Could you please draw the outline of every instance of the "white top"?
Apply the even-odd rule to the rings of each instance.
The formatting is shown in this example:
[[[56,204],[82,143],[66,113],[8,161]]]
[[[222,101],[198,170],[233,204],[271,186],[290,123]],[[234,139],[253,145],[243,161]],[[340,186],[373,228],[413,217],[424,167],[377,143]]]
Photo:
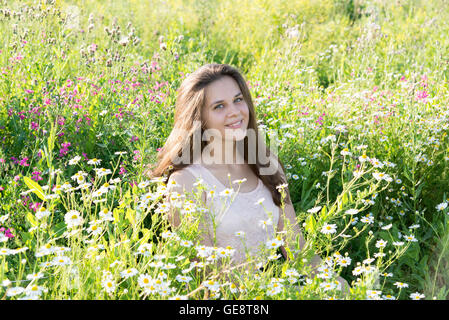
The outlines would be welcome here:
[[[215,190],[215,194],[213,198],[208,197],[206,205],[210,210],[208,219],[215,216],[216,228],[216,246],[223,247],[231,246],[235,251],[231,259],[233,264],[241,263],[245,261],[246,249],[250,255],[254,256],[258,253],[261,246],[265,246],[266,242],[275,237],[274,231],[277,226],[279,218],[279,207],[274,204],[271,193],[259,177],[257,187],[253,191],[247,192],[238,192],[233,201],[228,197],[221,197],[219,193],[226,189],[230,189],[230,186],[225,186],[206,168],[199,164],[192,164],[180,170],[188,170],[194,177],[203,179],[204,184],[208,190]],[[209,220],[208,233],[213,236],[212,220]],[[244,238],[235,234],[240,231],[244,231]],[[263,224],[262,221],[267,221],[271,216],[271,224]],[[260,204],[255,204],[261,198],[266,199]],[[213,244],[213,237],[209,238]]]

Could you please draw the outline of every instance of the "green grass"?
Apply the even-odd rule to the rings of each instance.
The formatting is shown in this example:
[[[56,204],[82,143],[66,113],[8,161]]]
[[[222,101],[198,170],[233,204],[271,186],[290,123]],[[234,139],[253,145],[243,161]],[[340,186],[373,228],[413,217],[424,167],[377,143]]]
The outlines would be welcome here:
[[[445,1],[278,1],[168,1],[2,1],[0,16],[0,223],[4,236],[0,266],[1,294],[5,299],[27,298],[60,299],[120,299],[185,297],[199,299],[206,297],[204,287],[210,286],[209,298],[264,299],[389,298],[410,299],[412,293],[419,292],[427,299],[447,297],[447,209],[437,209],[449,202],[448,85],[448,7]],[[303,251],[291,244],[291,252],[298,250],[299,258],[292,261],[275,260],[257,277],[213,263],[206,268],[190,265],[194,259],[204,260],[195,249],[198,230],[188,214],[176,236],[162,237],[169,227],[162,209],[163,183],[155,181],[143,185],[145,165],[155,162],[158,148],[162,147],[172,128],[177,88],[186,74],[207,63],[229,63],[242,71],[250,86],[260,124],[283,142],[278,154],[286,166],[290,194],[308,246]],[[328,268],[352,284],[352,292],[348,295],[321,287],[328,280],[311,276],[309,265],[300,259],[314,252],[334,262]],[[82,214],[83,224],[70,228],[64,216],[73,209]],[[85,190],[73,179],[79,171],[87,174]],[[323,234],[320,229],[327,224],[336,224],[336,234]],[[103,208],[111,212],[115,221],[100,221]],[[338,266],[339,253],[352,259],[348,266]],[[107,182],[116,187],[96,196],[96,191]],[[61,254],[71,260],[57,260],[56,247],[70,250]],[[38,219],[39,208],[49,209],[50,216]],[[181,273],[193,279],[186,284],[175,279]],[[97,176],[95,168],[111,169],[107,176]],[[152,290],[141,282],[146,276],[158,289]],[[128,278],[120,272],[133,267],[137,273]],[[386,173],[391,179],[376,179],[374,172]],[[42,278],[32,280],[26,276],[42,272]],[[217,290],[205,280],[213,280],[221,285]],[[359,157],[365,154],[374,163],[362,162]],[[234,289],[228,277],[240,278]],[[353,217],[345,214],[348,209],[359,209]],[[102,228],[99,234],[92,234],[94,224]],[[305,274],[308,281],[300,283],[298,274]],[[69,162],[77,156],[82,157],[76,165]],[[94,158],[102,160],[99,164],[87,163]],[[192,246],[182,246],[183,241],[192,241]],[[203,207],[195,200],[192,208]],[[385,248],[379,240],[388,241]],[[360,176],[353,174],[360,167]],[[349,237],[337,237],[342,232]]]

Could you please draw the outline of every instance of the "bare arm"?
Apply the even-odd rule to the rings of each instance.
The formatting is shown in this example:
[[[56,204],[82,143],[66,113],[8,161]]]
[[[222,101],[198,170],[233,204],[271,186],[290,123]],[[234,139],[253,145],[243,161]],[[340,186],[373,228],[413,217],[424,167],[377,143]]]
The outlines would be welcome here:
[[[176,192],[182,195],[192,192],[194,188],[194,184],[196,180],[194,176],[185,170],[180,170],[175,172],[171,175],[167,184],[170,188],[170,194]],[[179,227],[181,223],[180,209],[174,206],[173,201],[169,195],[170,212],[169,210],[168,218],[170,223],[175,229]],[[212,239],[210,239],[209,232],[204,224],[200,223],[200,228],[202,232],[202,239],[201,244],[208,246],[212,246],[213,244]],[[202,197],[204,203],[206,203],[206,194],[207,193],[203,192]],[[177,186],[173,186],[171,182],[176,181]]]

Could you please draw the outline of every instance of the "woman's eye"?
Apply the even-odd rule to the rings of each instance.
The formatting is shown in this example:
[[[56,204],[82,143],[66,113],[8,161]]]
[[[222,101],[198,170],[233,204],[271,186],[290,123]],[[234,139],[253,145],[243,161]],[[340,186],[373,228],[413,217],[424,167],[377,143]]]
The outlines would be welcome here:
[[[236,102],[240,102],[244,100],[242,98],[238,98],[234,101]],[[214,108],[214,110],[220,107],[221,106],[223,106],[223,104],[218,104],[220,105],[216,105]]]

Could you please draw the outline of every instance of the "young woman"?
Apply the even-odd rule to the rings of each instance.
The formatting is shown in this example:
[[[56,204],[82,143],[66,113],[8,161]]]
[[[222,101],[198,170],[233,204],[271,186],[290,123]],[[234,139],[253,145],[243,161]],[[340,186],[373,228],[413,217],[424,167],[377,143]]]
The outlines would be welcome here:
[[[283,240],[293,248],[294,242],[299,241],[299,246],[303,248],[304,242],[290,197],[282,163],[267,147],[258,130],[255,111],[251,96],[245,80],[237,69],[225,64],[208,64],[188,75],[179,88],[177,97],[173,130],[159,154],[157,167],[151,172],[150,177],[160,177],[165,174],[169,179],[167,184],[172,192],[186,193],[194,190],[197,179],[201,178],[208,188],[215,191],[216,196],[211,199],[210,194],[203,190],[202,201],[211,208],[211,212],[205,214],[204,221],[201,225],[203,237],[200,242],[206,246],[231,247],[235,250],[231,261],[235,264],[245,262],[248,253],[251,257],[257,255],[259,248],[268,241],[280,235],[287,225],[292,229],[291,236]],[[231,204],[223,212],[223,199],[218,194],[238,192]],[[176,228],[180,222],[179,211],[172,206],[170,223]],[[321,260],[317,255],[309,262],[316,267]],[[285,194],[285,209],[281,209],[282,189]],[[282,246],[283,255],[288,258],[284,247]],[[231,181],[240,186],[232,186]],[[346,282],[340,278],[341,283]]]

